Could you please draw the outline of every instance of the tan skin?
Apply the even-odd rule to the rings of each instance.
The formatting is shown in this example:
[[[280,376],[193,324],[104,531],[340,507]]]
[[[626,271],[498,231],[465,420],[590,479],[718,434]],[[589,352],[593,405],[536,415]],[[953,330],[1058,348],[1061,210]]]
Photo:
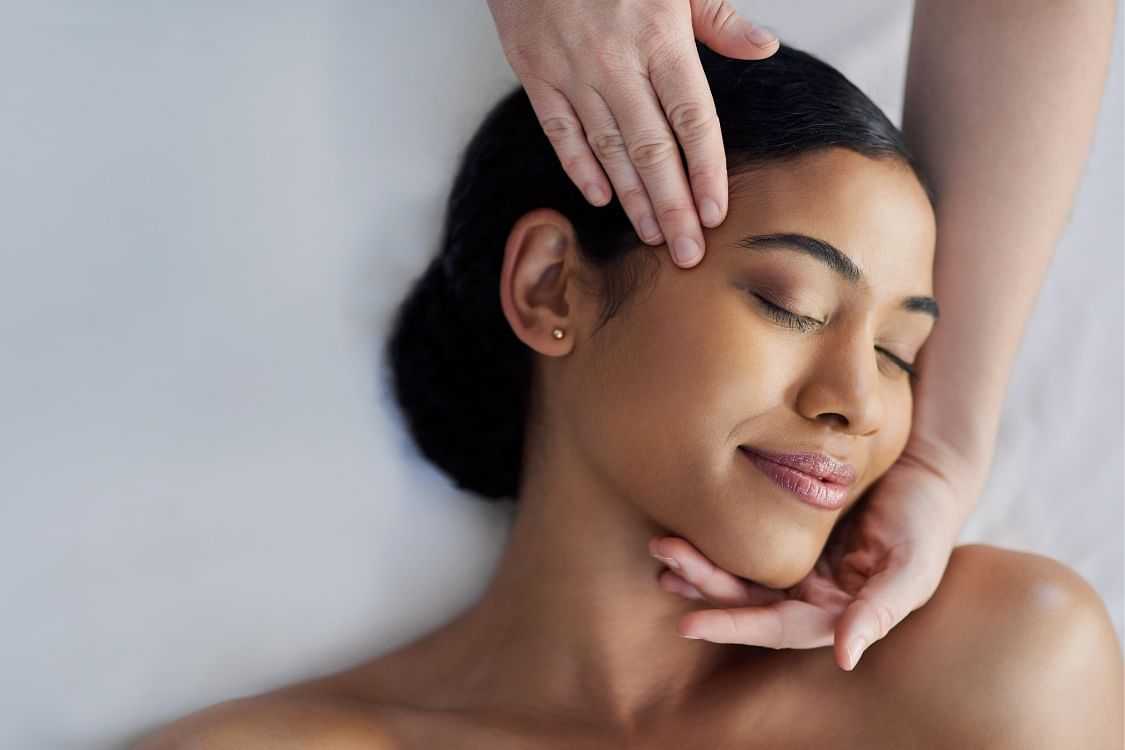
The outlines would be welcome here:
[[[1084,737],[1086,747],[1100,747],[1121,704],[1119,646],[1098,595],[1074,572],[1045,557],[979,545],[957,547],[935,597],[885,636],[852,672],[839,669],[832,648],[768,649],[681,638],[676,623],[702,603],[668,592],[657,582],[664,567],[648,554],[651,537],[679,535],[723,570],[778,589],[794,585],[814,567],[835,524],[899,456],[911,428],[910,379],[886,352],[912,363],[935,323],[928,315],[899,309],[902,297],[931,294],[935,217],[917,180],[903,165],[835,148],[759,170],[749,191],[732,186],[729,218],[707,234],[708,254],[692,271],[677,268],[666,252],[654,253],[652,274],[614,319],[594,335],[598,306],[595,271],[582,263],[567,217],[546,208],[527,213],[510,230],[500,286],[503,309],[515,334],[536,353],[535,395],[519,514],[494,577],[478,603],[427,635],[353,669],[215,707],[185,718],[137,747],[279,747],[279,735],[300,748],[316,741],[325,747],[652,748],[718,747],[1047,747],[1059,737]],[[819,450],[853,464],[859,474],[844,509],[830,512],[801,503],[757,471],[737,449],[743,443],[774,451]],[[867,287],[855,286],[810,256],[784,249],[750,250],[737,244],[744,235],[799,233],[831,243],[861,268]],[[755,293],[826,325],[802,333],[774,319]],[[1101,690],[1080,703],[1072,694],[1079,684]]]

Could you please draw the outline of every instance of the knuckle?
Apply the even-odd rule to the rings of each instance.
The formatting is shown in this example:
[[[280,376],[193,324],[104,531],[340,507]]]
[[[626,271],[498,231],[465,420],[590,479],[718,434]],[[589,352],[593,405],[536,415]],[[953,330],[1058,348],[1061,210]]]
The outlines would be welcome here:
[[[560,115],[546,118],[541,121],[540,125],[550,141],[554,144],[562,143],[577,135],[581,130],[580,124],[572,117]]]
[[[737,11],[730,4],[727,0],[713,0],[713,2],[707,3],[705,5],[707,16],[709,17],[711,26],[717,30],[723,30],[731,23],[737,20],[738,16]]]
[[[657,75],[661,73],[674,74],[687,60],[688,54],[697,54],[694,36],[690,34],[686,35],[670,32],[669,29],[679,28],[682,19],[671,18],[666,15],[659,15],[649,20],[649,24],[638,30],[638,42],[643,45],[649,65],[650,74]]]
[[[676,204],[669,206],[657,206],[656,211],[657,221],[663,226],[674,226],[688,228],[691,224],[690,217],[694,215],[694,209]]]
[[[657,2],[638,19],[632,35],[633,46],[642,51],[648,59],[668,54],[681,45],[681,38],[671,31],[680,27],[681,19],[679,11],[670,9]]]
[[[634,184],[622,188],[619,192],[619,201],[624,205],[631,205],[635,207],[636,211],[647,211],[648,207],[647,194],[645,190],[640,185]],[[639,220],[641,218],[639,214],[635,217]]]
[[[619,157],[626,150],[625,141],[619,131],[609,130],[590,134],[587,140],[594,153],[603,161],[610,161]]]
[[[650,169],[665,163],[677,153],[674,143],[666,138],[646,138],[642,137],[628,146],[628,153],[630,159],[638,169]]]
[[[678,139],[684,144],[697,142],[710,134],[715,126],[716,121],[705,107],[696,102],[684,102],[672,106],[668,112],[668,118]]]

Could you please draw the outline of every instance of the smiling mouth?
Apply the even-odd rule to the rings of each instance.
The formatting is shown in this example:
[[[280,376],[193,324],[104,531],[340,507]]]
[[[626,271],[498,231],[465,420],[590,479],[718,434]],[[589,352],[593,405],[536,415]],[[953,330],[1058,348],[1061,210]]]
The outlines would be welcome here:
[[[848,494],[848,485],[817,477],[788,465],[770,459],[745,447],[740,447],[740,452],[763,474],[775,484],[800,500],[814,507],[826,510],[839,510],[844,504]]]
[[[822,452],[777,453],[761,449],[748,445],[744,445],[740,447],[767,460],[786,466],[824,482],[848,486],[854,482],[857,474],[855,467]]]

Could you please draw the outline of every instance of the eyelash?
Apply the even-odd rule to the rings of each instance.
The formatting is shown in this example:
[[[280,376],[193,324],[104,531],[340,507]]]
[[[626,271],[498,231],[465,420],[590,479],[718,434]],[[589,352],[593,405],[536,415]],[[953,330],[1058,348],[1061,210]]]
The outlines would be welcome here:
[[[753,295],[761,302],[766,314],[783,324],[802,332],[806,332],[815,328],[819,322],[794,314],[759,295]],[[906,372],[909,378],[916,378],[916,372],[913,366],[886,350],[876,346],[876,350],[888,357],[902,370]]]

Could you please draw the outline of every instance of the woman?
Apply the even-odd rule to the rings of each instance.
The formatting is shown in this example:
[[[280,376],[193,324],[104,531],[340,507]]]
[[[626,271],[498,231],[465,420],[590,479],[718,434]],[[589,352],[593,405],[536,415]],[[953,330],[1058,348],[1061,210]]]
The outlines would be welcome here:
[[[766,647],[811,648],[832,640],[841,669],[852,669],[862,654],[935,594],[958,538],[989,478],[1005,392],[1021,337],[1063,228],[1067,224],[1087,157],[1111,56],[1116,0],[1063,3],[1041,0],[1013,4],[1002,0],[915,0],[903,104],[903,138],[942,196],[937,206],[934,288],[948,312],[918,362],[911,436],[900,458],[870,490],[832,567],[835,578],[852,581],[856,599],[832,621],[825,619],[825,596],[801,600],[808,607],[740,604],[764,593],[728,574],[678,537],[655,540],[654,550],[678,559],[684,572],[695,570],[704,577],[667,575],[669,584],[734,608],[687,617],[692,632],[724,642]],[[744,18],[725,0],[488,0],[502,48],[568,175],[592,205],[601,205],[614,193],[642,238],[675,254],[686,243],[698,251],[675,261],[684,268],[695,265],[706,242],[699,226],[717,227],[727,212],[726,154],[713,100],[693,42],[697,40],[725,57],[753,60],[776,52],[777,38]],[[829,16],[816,18],[846,36],[857,32]],[[670,145],[682,144],[686,167]],[[780,643],[779,632],[802,634]]]
[[[639,239],[625,213],[591,207],[561,169],[521,88],[495,106],[469,145],[451,194],[440,251],[399,310],[388,348],[396,395],[421,452],[461,487],[488,498],[516,498],[516,522],[494,578],[478,603],[425,637],[344,672],[216,706],[176,723],[140,747],[304,747],[726,747],[1110,747],[1121,719],[1120,654],[1114,631],[1097,593],[1073,571],[1048,558],[975,544],[956,549],[934,599],[903,622],[851,673],[837,669],[830,649],[782,650],[732,646],[678,636],[677,621],[699,605],[659,588],[662,565],[649,556],[648,540],[659,533],[682,536],[724,569],[775,590],[792,587],[825,562],[860,498],[901,454],[911,428],[912,364],[940,316],[932,291],[934,196],[894,126],[867,97],[830,66],[789,46],[760,62],[724,58],[699,47],[720,118],[731,176],[728,220],[708,234],[705,260],[688,272]]]

